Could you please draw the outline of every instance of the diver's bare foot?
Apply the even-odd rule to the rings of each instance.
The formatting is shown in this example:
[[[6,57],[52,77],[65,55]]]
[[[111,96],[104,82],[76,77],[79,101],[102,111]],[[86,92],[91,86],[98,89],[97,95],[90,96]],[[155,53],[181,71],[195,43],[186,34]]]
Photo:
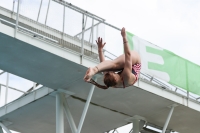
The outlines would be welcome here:
[[[84,81],[89,82],[93,75],[95,75],[97,71],[96,72],[96,67],[92,68],[88,68],[88,71],[87,69],[86,73],[84,77]]]

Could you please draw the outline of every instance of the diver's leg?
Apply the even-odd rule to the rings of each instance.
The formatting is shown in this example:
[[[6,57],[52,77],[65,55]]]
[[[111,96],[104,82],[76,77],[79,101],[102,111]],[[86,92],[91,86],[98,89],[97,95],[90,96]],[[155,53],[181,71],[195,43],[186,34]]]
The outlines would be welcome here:
[[[116,71],[122,69],[123,69],[125,60],[125,57],[126,56],[122,55],[117,58],[113,60],[106,60],[98,64],[97,66],[89,68],[86,73],[84,79],[85,81],[89,81],[92,77],[94,75],[99,72],[112,71]]]

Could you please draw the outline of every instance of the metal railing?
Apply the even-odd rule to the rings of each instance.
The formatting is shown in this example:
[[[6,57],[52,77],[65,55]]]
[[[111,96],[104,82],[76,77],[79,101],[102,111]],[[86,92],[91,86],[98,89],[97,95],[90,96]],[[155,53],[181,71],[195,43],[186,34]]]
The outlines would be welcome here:
[[[22,93],[22,95],[18,97],[20,97],[26,95],[32,91],[32,90],[36,89],[36,87],[40,84],[38,84],[34,82],[33,81],[33,85],[30,89],[29,88],[27,92],[26,90],[26,92],[21,90],[14,87],[9,86],[9,82],[10,78],[9,79],[10,74],[8,72],[2,71],[0,74],[1,77],[3,74],[6,74],[6,84],[4,84],[0,83],[0,98],[2,94],[1,91],[2,93],[2,87],[5,87],[5,95],[4,104],[3,105],[9,104],[8,103],[8,89],[11,89],[18,92]]]
[[[83,18],[82,25],[82,31],[73,36],[68,35],[64,32],[65,22],[65,15],[63,15],[63,27],[62,31],[57,31],[57,30],[47,26],[46,23],[48,15],[48,12],[50,5],[51,0],[48,0],[50,1],[49,2],[46,15],[45,24],[42,24],[38,22],[38,20],[40,13],[42,2],[44,0],[41,0],[40,7],[38,12],[38,16],[36,21],[30,19],[24,16],[20,15],[19,10],[20,4],[20,0],[19,0],[17,13],[15,13],[14,10],[9,12],[16,16],[16,23],[0,18],[1,22],[11,26],[11,27],[15,28],[16,33],[18,32],[22,32],[26,34],[28,34],[36,38],[36,39],[40,39],[44,41],[46,41],[50,43],[56,44],[74,51],[78,53],[79,53],[81,60],[83,56],[84,55],[90,57],[91,57],[96,60],[98,60],[98,54],[86,49],[84,49],[84,45],[86,45],[93,46],[93,42],[94,41],[90,42],[92,36],[93,39],[93,30],[94,26],[98,26],[101,22],[102,23],[113,28],[117,30],[122,30],[118,28],[105,22],[105,19],[99,17],[93,14],[79,8],[75,6],[70,3],[63,1],[56,0],[52,0],[52,1],[56,2],[64,6],[63,14],[65,14],[65,8],[67,7],[82,14],[82,20]],[[193,99],[199,103],[199,101],[200,97],[196,97],[190,94],[191,93],[180,88],[176,87],[164,82],[162,82],[155,78],[147,74],[141,73],[140,75],[140,79],[142,79],[159,86],[163,89],[179,94],[185,97],[189,100],[189,99]],[[26,20],[32,23],[38,24],[47,29],[52,29],[56,32],[63,35],[62,37],[59,38],[36,28],[30,26],[22,23],[23,22],[18,22],[19,18],[25,19]],[[85,26],[87,21],[87,17],[93,18],[91,19],[99,21],[96,24],[92,23],[92,24],[89,28],[85,29]],[[73,39],[78,42],[81,43],[81,47],[73,44],[63,39],[63,36],[66,36]],[[84,40],[84,32],[91,30],[90,37],[89,41]],[[106,52],[115,57],[117,57],[117,56],[108,51],[104,49],[104,52]],[[79,39],[78,36],[82,36],[82,39]],[[112,59],[111,57],[106,56],[107,58]],[[86,15],[86,22],[84,19]],[[179,91],[180,93],[177,92]]]
[[[43,41],[47,41],[46,42],[55,44],[74,51],[78,53],[81,53],[81,47],[80,47],[69,42],[54,36],[50,34],[46,33],[45,32],[30,26],[29,27],[22,23],[20,24],[25,26],[18,26],[18,31],[29,35],[37,39],[39,39]],[[95,53],[86,49],[84,49],[84,55],[93,57],[93,59],[97,59],[98,55]],[[16,24],[8,21],[4,19],[0,18],[0,22],[1,22],[8,25],[12,27],[15,27]],[[74,37],[73,40],[79,42],[81,41],[76,37]],[[89,44],[89,42],[85,41],[85,44]],[[28,28],[25,28],[26,27]]]

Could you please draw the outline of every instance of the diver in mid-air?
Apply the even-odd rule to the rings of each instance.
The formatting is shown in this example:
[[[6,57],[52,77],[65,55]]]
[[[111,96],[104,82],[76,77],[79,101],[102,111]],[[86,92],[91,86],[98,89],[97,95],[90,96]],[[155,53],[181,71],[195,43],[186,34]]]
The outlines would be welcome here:
[[[124,54],[120,55],[120,56],[113,60],[105,60],[103,52],[103,47],[104,47],[106,43],[103,43],[102,37],[101,39],[100,36],[96,42],[98,46],[99,57],[100,59],[100,64],[94,67],[91,67],[87,70],[85,75],[84,78],[85,81],[93,84],[100,88],[104,89],[108,89],[109,87],[118,88],[125,88],[125,87],[133,85],[138,79],[138,77],[141,67],[141,60],[139,54],[135,51],[131,51],[129,48],[128,41],[127,41],[125,28],[122,28],[121,33],[123,41],[124,50]],[[104,74],[104,84],[106,85],[101,85],[92,80],[92,76],[99,72],[103,72]]]

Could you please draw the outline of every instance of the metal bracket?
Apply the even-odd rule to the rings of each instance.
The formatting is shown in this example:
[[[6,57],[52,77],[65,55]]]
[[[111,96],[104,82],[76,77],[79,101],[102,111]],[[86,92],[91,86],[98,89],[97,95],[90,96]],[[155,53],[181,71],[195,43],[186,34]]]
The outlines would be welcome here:
[[[153,75],[150,79],[150,82],[152,82],[154,78]]]
[[[179,105],[175,104],[173,104],[166,107],[170,108],[177,107]]]
[[[136,115],[132,117],[126,119],[126,121],[131,122],[135,120],[142,120],[146,122],[147,122],[146,118],[143,117],[138,115]]]
[[[130,133],[139,133],[142,129],[143,127],[147,122],[146,118],[145,118],[141,116],[136,115],[132,117],[126,119],[126,121],[133,123],[133,124],[132,132]]]
[[[56,96],[57,93],[62,93],[67,94],[65,96],[66,98],[72,95],[75,95],[75,93],[73,92],[61,89],[56,89],[58,90],[51,93],[49,94],[52,96]]]

